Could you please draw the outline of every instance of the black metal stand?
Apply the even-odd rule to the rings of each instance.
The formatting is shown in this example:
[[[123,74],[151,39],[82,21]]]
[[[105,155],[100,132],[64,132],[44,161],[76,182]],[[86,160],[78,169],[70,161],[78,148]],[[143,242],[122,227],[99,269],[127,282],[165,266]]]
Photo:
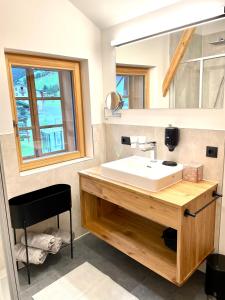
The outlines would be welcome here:
[[[27,235],[27,231],[26,224],[24,224],[24,231],[25,239],[26,255],[26,267],[27,271],[28,283],[29,284],[31,283],[30,278],[30,270],[29,255],[28,250]]]
[[[59,215],[57,215],[57,224],[58,230],[60,228],[59,225]]]
[[[25,223],[24,225],[24,229],[23,227],[25,240],[26,254],[26,262],[25,264],[27,271],[28,284],[32,283],[31,282],[30,275],[30,268],[29,255],[28,251],[27,234],[27,227]],[[72,215],[71,208],[69,212],[70,216],[70,243],[71,255],[71,259],[73,259],[73,239],[72,222]],[[17,240],[16,235],[16,229],[13,229],[14,233],[14,239],[15,245]],[[58,229],[60,228],[59,217],[59,215],[57,215],[57,225]],[[18,266],[18,261],[16,262],[17,266],[17,270],[19,269]]]
[[[70,241],[71,255],[71,259],[73,259],[73,238],[72,223],[72,212],[70,208],[69,212],[70,216]],[[57,225],[58,229],[60,228],[59,215],[57,215]]]
[[[71,252],[71,259],[73,259],[73,239],[72,224],[72,213],[70,209],[70,238]]]
[[[16,230],[17,229],[13,228],[14,240],[14,244],[18,243],[17,242],[16,235]],[[17,270],[19,270],[18,261],[16,261]]]
[[[17,241],[16,234],[16,229],[23,229],[24,231],[26,252],[26,263],[25,263],[27,271],[28,283],[30,284],[31,280],[30,278],[30,274],[29,249],[27,241],[27,227],[38,223],[52,217],[57,216],[57,224],[58,230],[60,227],[60,222],[59,215],[64,212],[69,211],[70,217],[70,239],[71,259],[73,259],[73,243],[72,220],[72,214],[71,209],[72,205],[71,194],[71,186],[64,184],[55,185],[29,193],[15,197],[9,200],[9,204],[12,224],[14,235],[14,239],[15,245]],[[17,263],[17,270],[18,268],[18,261]]]

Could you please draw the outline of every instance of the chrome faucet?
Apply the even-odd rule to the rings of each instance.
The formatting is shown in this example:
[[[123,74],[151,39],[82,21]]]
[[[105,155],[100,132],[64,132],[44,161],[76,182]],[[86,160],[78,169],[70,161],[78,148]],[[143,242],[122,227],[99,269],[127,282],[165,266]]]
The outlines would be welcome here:
[[[139,144],[139,148],[142,150],[141,151],[145,152],[150,151],[150,155],[151,161],[156,161],[157,159],[157,143],[154,141],[150,142],[148,142],[145,144]],[[141,148],[140,147],[140,145],[145,145],[147,144],[147,146],[148,147],[144,148],[145,147]]]

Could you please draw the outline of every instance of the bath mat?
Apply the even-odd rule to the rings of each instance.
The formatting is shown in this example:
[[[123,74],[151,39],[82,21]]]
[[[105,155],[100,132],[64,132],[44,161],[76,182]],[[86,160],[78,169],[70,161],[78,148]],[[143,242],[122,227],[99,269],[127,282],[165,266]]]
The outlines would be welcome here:
[[[109,277],[103,273],[87,262],[84,263],[72,271],[53,283],[36,294],[33,297],[34,300],[47,300],[51,299],[58,300],[124,300],[139,300],[131,294],[126,290],[115,282]]]

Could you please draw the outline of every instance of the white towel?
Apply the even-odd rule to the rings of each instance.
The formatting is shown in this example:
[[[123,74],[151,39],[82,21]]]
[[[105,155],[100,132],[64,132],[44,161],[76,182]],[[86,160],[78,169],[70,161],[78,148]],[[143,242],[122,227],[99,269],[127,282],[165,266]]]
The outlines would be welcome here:
[[[131,149],[132,148],[136,148],[137,147],[138,137],[136,136],[130,136]]]
[[[55,237],[56,238],[61,238],[63,243],[66,244],[70,244],[71,241],[70,232],[61,230],[62,229],[54,228],[49,228],[44,232],[51,235]],[[75,236],[74,231],[72,234],[72,240],[74,240]]]
[[[48,254],[47,252],[43,250],[30,247],[28,247],[28,251],[29,263],[36,264],[36,265],[43,264]],[[26,248],[23,244],[19,243],[14,246],[16,259],[18,261],[25,262],[25,263],[27,262],[26,253]]]
[[[31,247],[36,248],[55,253],[60,249],[62,243],[62,239],[61,241],[57,239],[52,235],[41,233],[28,232],[27,237],[27,243],[29,247]],[[21,242],[24,246],[25,244],[25,236],[24,234],[21,238]],[[60,243],[60,247],[59,245]]]
[[[146,144],[147,142],[147,137],[145,136],[138,136],[138,143],[141,144]]]
[[[59,251],[62,246],[62,239],[59,237],[55,237],[55,241],[50,251],[49,252],[53,254],[56,254],[58,251],[59,253]]]

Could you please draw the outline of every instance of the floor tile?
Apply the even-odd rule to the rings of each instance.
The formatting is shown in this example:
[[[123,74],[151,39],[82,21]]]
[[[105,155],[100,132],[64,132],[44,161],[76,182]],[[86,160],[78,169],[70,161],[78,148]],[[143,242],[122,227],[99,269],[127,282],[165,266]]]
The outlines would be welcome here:
[[[70,247],[63,248],[58,254],[49,256],[44,264],[40,266],[31,266],[31,286],[27,284],[26,268],[19,271],[19,278],[22,294],[22,300],[32,300],[32,295],[44,288],[86,261],[93,265],[105,274],[109,276],[116,282],[141,300],[199,300],[206,299],[204,292],[204,274],[198,271],[191,277],[183,287],[179,288],[174,285],[137,262],[98,238],[91,234],[88,234],[74,242],[74,259],[70,259]]]

